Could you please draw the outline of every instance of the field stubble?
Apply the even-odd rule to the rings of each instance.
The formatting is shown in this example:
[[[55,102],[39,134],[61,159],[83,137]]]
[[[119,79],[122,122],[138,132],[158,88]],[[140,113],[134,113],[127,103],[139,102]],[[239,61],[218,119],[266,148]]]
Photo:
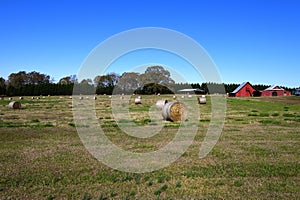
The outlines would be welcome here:
[[[199,149],[211,120],[211,106],[209,97],[206,105],[200,105],[199,129],[193,143],[185,153],[175,162],[163,169],[149,173],[138,174],[126,173],[114,170],[100,163],[85,149],[76,131],[72,111],[72,100],[66,97],[49,97],[32,100],[27,96],[21,101],[23,109],[13,110],[8,108],[9,101],[4,100],[0,101],[0,198],[5,199],[112,199],[199,199],[203,198],[222,199],[239,199],[243,198],[264,199],[276,198],[281,199],[296,199],[300,197],[300,134],[299,130],[300,120],[300,99],[296,97],[256,98],[227,98],[227,110],[224,129],[218,143],[206,158],[199,160]],[[166,122],[159,134],[147,139],[135,138],[122,133],[111,112],[111,100],[106,96],[99,96],[95,103],[95,109],[99,123],[109,139],[121,148],[135,152],[149,152],[157,150],[172,140],[181,123]],[[161,122],[151,120],[148,112],[158,99],[172,100],[172,96],[143,96],[142,104],[135,105],[132,99],[129,107],[131,120],[123,119],[122,124],[134,122],[138,127]],[[76,126],[86,126],[84,123]]]

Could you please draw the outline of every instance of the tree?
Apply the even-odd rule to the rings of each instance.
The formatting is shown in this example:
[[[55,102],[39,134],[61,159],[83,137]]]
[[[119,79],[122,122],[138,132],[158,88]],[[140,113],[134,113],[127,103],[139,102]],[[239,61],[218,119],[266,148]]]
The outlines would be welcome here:
[[[6,86],[5,79],[1,77],[0,78],[0,95],[4,95],[6,92]]]
[[[69,75],[71,76],[67,76],[60,79],[58,83],[61,84],[69,84],[78,83],[77,76],[75,75]]]
[[[153,83],[149,83],[149,84],[144,85],[142,90],[141,93],[144,94],[148,95],[160,93],[161,94],[174,94],[174,93],[171,89],[166,86],[158,84]]]
[[[20,71],[17,73],[11,73],[8,78],[7,85],[6,94],[10,96],[17,95],[40,95],[41,92],[46,90],[47,89],[45,84],[49,84],[50,82],[50,76],[45,74],[42,74],[38,72],[34,71],[27,73],[24,71]]]
[[[71,83],[71,79],[70,76],[66,76],[66,77],[61,78],[58,83],[61,84],[70,84]]]
[[[76,75],[70,75],[70,82],[73,83],[78,83],[78,80]]]
[[[108,73],[110,74],[100,76],[96,76],[94,79],[94,83],[96,87],[96,93],[99,94],[112,94],[113,91],[120,77],[118,74],[114,73]]]
[[[34,84],[45,83],[49,83],[50,81],[50,76],[45,74],[42,74],[38,72],[34,71],[27,73],[26,76],[27,84]]]
[[[48,75],[39,73],[34,71],[27,73],[25,71],[21,71],[19,72],[10,74],[8,78],[8,84],[13,87],[15,88],[19,88],[25,85],[30,84],[50,83],[50,76]]]
[[[21,71],[17,73],[11,73],[8,78],[8,85],[11,87],[15,88],[19,88],[24,85],[28,83],[27,75],[25,71]]]
[[[123,93],[130,94],[134,93],[141,85],[140,79],[140,75],[139,73],[131,72],[126,72],[122,74],[117,84],[117,92]]]
[[[93,81],[89,78],[88,79],[84,79],[79,83],[82,85],[93,85]]]
[[[118,81],[120,77],[120,76],[115,73],[108,73],[110,74],[100,76],[96,76],[94,79],[94,82],[96,86],[101,87],[114,87]]]
[[[146,69],[145,73],[141,75],[141,79],[143,83],[143,84],[147,84],[151,83],[163,85],[168,86],[171,84],[174,84],[175,82],[171,77],[170,72],[162,67],[163,66],[151,66]]]
[[[85,79],[84,79],[79,83],[63,84],[60,85],[65,86],[74,86],[73,89],[73,94],[79,95],[80,94],[91,95],[95,94],[95,88],[93,84],[93,81],[89,78]]]

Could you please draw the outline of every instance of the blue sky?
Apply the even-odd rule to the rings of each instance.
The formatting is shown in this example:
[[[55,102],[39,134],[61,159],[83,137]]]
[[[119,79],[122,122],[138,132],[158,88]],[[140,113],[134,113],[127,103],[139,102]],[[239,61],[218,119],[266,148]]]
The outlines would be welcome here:
[[[77,73],[85,59],[94,48],[100,43],[111,36],[130,29],[145,27],[162,27],[178,31],[192,38],[204,47],[215,63],[225,83],[238,83],[249,81],[254,84],[258,83],[267,84],[275,84],[293,87],[300,87],[300,1],[294,0],[263,0],[197,0],[193,1],[185,0],[172,1],[152,0],[102,1],[50,0],[0,0],[0,76],[6,79],[10,73],[23,70],[28,71],[36,71],[50,75],[57,81],[63,77]],[[197,76],[193,76],[192,66],[184,68],[173,61],[167,61],[168,56],[161,59],[150,60],[146,59],[134,64],[159,63],[169,66],[181,73],[185,71],[187,75],[186,79],[190,82],[202,82]],[[119,62],[120,68],[115,66],[110,69],[120,74],[137,66],[130,67],[131,62],[125,63],[127,59],[123,59],[124,63]]]

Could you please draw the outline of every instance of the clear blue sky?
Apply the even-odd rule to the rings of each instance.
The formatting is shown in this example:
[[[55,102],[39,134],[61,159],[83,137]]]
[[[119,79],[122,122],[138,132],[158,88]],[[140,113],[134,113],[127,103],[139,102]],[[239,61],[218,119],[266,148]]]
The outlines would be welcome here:
[[[29,72],[33,70],[51,75],[56,81],[65,76],[76,74],[85,58],[98,44],[114,34],[133,28],[148,27],[163,27],[178,31],[191,37],[204,47],[216,64],[225,83],[240,83],[246,81],[253,83],[274,84],[296,87],[300,87],[300,1],[296,0],[202,0],[191,1],[187,0],[170,1],[154,0],[101,1],[51,0],[0,0],[0,76],[6,79],[10,73],[24,70]],[[190,82],[198,82],[197,77],[187,77]],[[116,73],[122,73],[125,68],[115,69]],[[178,70],[180,66],[170,66]]]

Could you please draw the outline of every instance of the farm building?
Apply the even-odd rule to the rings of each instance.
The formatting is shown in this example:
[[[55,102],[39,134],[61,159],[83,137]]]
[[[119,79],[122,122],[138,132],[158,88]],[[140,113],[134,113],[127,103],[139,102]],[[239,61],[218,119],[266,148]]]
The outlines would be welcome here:
[[[190,93],[201,94],[205,94],[206,92],[205,91],[200,89],[201,88],[197,88],[195,89],[182,89],[177,91],[177,92],[181,92],[184,93],[182,92],[189,94]]]
[[[231,97],[245,97],[258,96],[260,96],[256,94],[259,93],[257,90],[255,90],[249,82],[245,82],[243,83],[239,86],[232,92],[228,95]]]
[[[298,88],[297,90],[296,88],[295,94],[296,96],[300,96],[300,88]]]
[[[280,87],[275,85],[271,86],[268,88],[262,91],[261,92],[261,96],[289,96],[292,94],[288,91],[287,91]]]

